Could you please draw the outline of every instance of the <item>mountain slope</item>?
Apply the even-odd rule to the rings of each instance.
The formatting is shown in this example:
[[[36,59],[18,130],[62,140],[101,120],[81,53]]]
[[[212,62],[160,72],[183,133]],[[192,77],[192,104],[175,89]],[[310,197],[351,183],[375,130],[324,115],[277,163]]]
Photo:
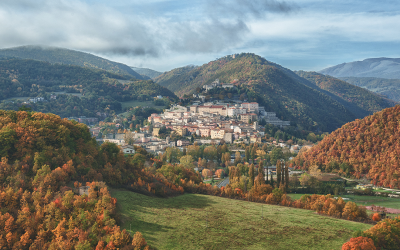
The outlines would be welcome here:
[[[400,79],[389,79],[370,77],[340,77],[340,79],[349,83],[353,85],[361,87],[382,95],[387,97],[388,98],[397,102],[400,102]]]
[[[133,70],[143,76],[145,76],[151,79],[155,78],[162,74],[162,72],[159,72],[151,69],[145,68],[130,67],[133,69]]]
[[[372,180],[374,184],[384,186],[395,188],[400,188],[400,166],[398,156],[400,153],[400,144],[397,142],[400,137],[399,123],[400,119],[400,105],[378,112],[361,120],[357,120],[346,124],[341,127],[327,136],[315,146],[295,158],[296,165],[301,166],[305,169],[315,164],[326,171],[344,173],[359,178],[365,175]]]
[[[17,109],[22,103],[22,101],[16,102],[4,99],[18,98],[27,99],[30,97],[44,97],[47,101],[34,104],[30,104],[35,111],[52,112],[64,117],[75,116],[94,116],[98,112],[105,113],[103,112],[121,111],[121,102],[126,101],[147,99],[159,95],[168,96],[172,98],[177,98],[172,92],[150,80],[145,81],[141,80],[129,81],[123,76],[102,70],[76,66],[59,64],[52,64],[45,62],[33,60],[10,59],[8,60],[0,60],[0,87],[2,90],[0,93],[0,100],[5,100],[0,107],[4,109]],[[57,99],[50,99],[50,93],[56,93]],[[121,84],[118,80],[125,80],[126,84]],[[70,92],[81,97],[71,96]]]
[[[190,75],[188,79],[187,78],[186,74],[193,70],[197,68],[197,66],[190,65],[188,66],[182,67],[171,70],[172,71],[165,72],[160,75],[153,80],[162,86],[163,86],[169,89],[174,92],[178,92],[181,88],[182,87],[179,83],[191,81],[190,80]],[[192,91],[191,87],[188,91],[188,92]]]
[[[208,84],[218,79],[223,83],[233,83],[244,88],[249,101],[256,101],[265,107],[267,111],[277,112],[278,117],[297,123],[307,129],[319,129],[325,131],[331,131],[339,127],[345,123],[355,119],[355,115],[346,109],[343,105],[317,90],[317,87],[312,88],[297,81],[284,70],[272,63],[256,55],[243,53],[239,55],[225,57],[202,66],[190,69],[186,68],[180,68],[163,74],[155,79],[159,84],[168,88],[177,94],[181,95],[194,92],[196,88],[202,87],[204,84]],[[311,87],[314,84],[308,82]]]
[[[358,61],[347,63],[340,64],[335,66],[324,69],[318,72],[320,73],[328,75],[335,77],[372,77],[394,79],[400,79],[400,58],[370,58],[362,61]]]
[[[109,71],[118,74],[129,75],[137,79],[144,79],[141,75],[137,73],[128,66],[121,63],[114,62],[91,54],[67,49],[54,47],[32,46],[23,46],[14,48],[2,49],[0,51],[0,57],[11,57],[25,59],[30,59],[48,62],[53,64],[57,63],[69,65],[73,65],[97,69],[101,69]]]
[[[358,118],[362,118],[375,112],[380,111],[385,108],[394,106],[396,103],[381,96],[367,90],[363,88],[352,85],[344,81],[328,76],[314,72],[297,71],[296,73],[301,77],[305,79],[319,87],[323,92],[339,102],[355,114]]]

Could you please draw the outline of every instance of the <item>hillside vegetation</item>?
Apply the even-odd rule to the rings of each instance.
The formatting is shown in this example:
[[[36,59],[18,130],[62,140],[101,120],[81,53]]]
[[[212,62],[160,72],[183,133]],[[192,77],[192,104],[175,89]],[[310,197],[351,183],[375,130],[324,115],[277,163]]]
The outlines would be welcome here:
[[[374,112],[380,111],[385,108],[390,107],[395,105],[395,102],[391,100],[383,98],[383,97],[365,89],[365,88],[358,87],[336,78],[313,72],[297,71],[296,73],[303,78],[304,78],[313,83],[321,89],[333,94],[335,99],[339,101],[344,106],[355,114],[360,114],[359,119]]]
[[[353,85],[361,87],[382,95],[387,97],[388,98],[397,102],[400,102],[400,79],[389,79],[370,77],[340,77],[340,79],[349,83]]]
[[[295,159],[295,164],[305,169],[316,164],[322,169],[328,172],[337,172],[358,178],[365,177],[370,178],[375,185],[384,186],[394,188],[400,188],[400,165],[398,159],[400,152],[400,144],[397,142],[400,135],[399,129],[400,111],[400,106],[395,106],[376,113],[363,119],[354,121],[346,124],[341,127],[327,136],[315,146],[299,155]]]
[[[117,80],[127,80],[124,76],[97,69],[93,69],[76,66],[51,63],[32,60],[12,59],[0,60],[0,87],[2,91],[0,94],[0,100],[16,98],[17,97],[33,97],[42,96],[48,101],[50,100],[50,93],[58,93],[57,99],[47,102],[42,102],[34,104],[30,104],[34,110],[38,111],[55,113],[63,117],[84,115],[85,116],[95,116],[97,112],[121,111],[121,102],[135,100],[144,100],[159,95],[168,96],[172,98],[176,97],[172,92],[150,80],[138,80],[126,81],[126,84],[122,84]],[[18,109],[20,103],[14,102],[1,103],[1,108],[6,109]],[[64,95],[67,93],[80,93],[82,97]]]
[[[134,71],[147,78],[148,78],[152,79],[157,77],[163,73],[151,69],[145,68],[130,67],[134,70]]]
[[[59,63],[57,64],[73,65],[90,68],[97,69],[101,69],[115,73],[124,75],[128,75],[137,79],[144,79],[141,75],[137,73],[128,66],[121,63],[114,62],[91,54],[73,50],[61,48],[54,47],[34,46],[20,46],[22,47],[17,47],[5,49],[0,49],[0,57],[27,59],[30,59],[48,62],[52,64]]]
[[[154,79],[157,83],[161,85],[166,87],[172,91],[179,94],[182,89],[183,86],[188,87],[190,88],[185,92],[187,92],[193,91],[196,87],[192,88],[191,89],[189,83],[193,78],[193,76],[187,76],[186,73],[188,73],[197,68],[199,67],[195,66],[186,66],[184,67],[177,68],[167,72],[165,72],[160,75]],[[182,83],[186,83],[183,85],[182,87]]]
[[[104,143],[100,147],[90,133],[86,125],[62,119],[57,115],[22,111],[0,111],[0,239],[0,249],[95,249],[134,249],[138,245],[145,247],[145,240],[137,235],[132,239],[128,232],[119,228],[116,223],[116,199],[111,197],[105,185],[124,187],[149,195],[168,196],[181,194],[183,189],[172,184],[161,175],[156,176],[144,168],[145,161],[152,165],[152,160],[144,149],[136,148],[136,154],[132,157],[125,157],[121,152],[119,147],[111,143]],[[181,174],[181,178],[186,181],[199,179],[195,173],[186,170],[185,175]],[[88,187],[88,194],[77,195],[73,189],[83,185]]]
[[[111,194],[118,199],[117,210],[121,215],[123,223],[121,227],[131,232],[141,231],[151,246],[161,249],[340,249],[341,245],[350,238],[353,231],[369,229],[370,225],[336,219],[318,215],[311,211],[249,202],[212,196],[208,196],[196,194],[189,194],[167,199],[154,198],[127,191],[112,189]]]

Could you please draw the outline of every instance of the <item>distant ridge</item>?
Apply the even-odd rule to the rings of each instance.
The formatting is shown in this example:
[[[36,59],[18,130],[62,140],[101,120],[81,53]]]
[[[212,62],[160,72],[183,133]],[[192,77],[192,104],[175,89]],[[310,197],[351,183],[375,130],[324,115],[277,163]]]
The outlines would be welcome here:
[[[356,61],[348,63],[344,63],[331,67],[319,71],[319,73],[336,77],[371,77],[391,79],[400,79],[400,58],[383,58],[369,58],[362,61]]]
[[[361,87],[369,90],[376,93],[387,97],[388,98],[397,102],[400,102],[400,79],[390,79],[370,77],[340,77],[340,79],[349,83],[353,85]]]
[[[140,80],[144,79],[142,76],[133,70],[128,66],[124,64],[111,61],[88,53],[67,49],[63,48],[44,46],[34,46],[30,45],[28,46],[23,46],[11,48],[3,49],[0,50],[0,57],[11,57],[23,59],[31,59],[35,60],[48,62],[53,64],[57,63],[69,65],[74,65],[78,66],[106,70],[115,73],[125,75],[129,75],[135,78]]]
[[[164,72],[160,72],[147,68],[141,68],[135,67],[131,67],[133,70],[143,76],[147,77],[151,79],[155,78],[162,74]]]

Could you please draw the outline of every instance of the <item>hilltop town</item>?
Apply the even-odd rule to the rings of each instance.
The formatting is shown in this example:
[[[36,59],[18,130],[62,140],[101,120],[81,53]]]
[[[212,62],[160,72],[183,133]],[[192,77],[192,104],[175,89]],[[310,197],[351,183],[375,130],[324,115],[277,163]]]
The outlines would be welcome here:
[[[264,128],[264,124],[270,124],[282,128],[290,125],[290,121],[283,121],[276,117],[276,113],[272,112],[266,112],[264,108],[255,102],[248,102],[236,101],[231,103],[217,102],[196,102],[188,106],[184,106],[175,104],[160,114],[154,113],[147,118],[147,125],[140,128],[140,131],[135,132],[125,131],[120,133],[103,135],[103,138],[98,139],[99,142],[111,142],[120,145],[124,153],[134,152],[132,146],[139,146],[156,155],[164,150],[168,147],[184,147],[195,143],[200,144],[220,144],[221,142],[229,144],[242,143],[261,143],[261,138],[265,135]],[[162,136],[166,130],[180,138],[174,141],[168,136],[164,137]],[[97,136],[101,128],[91,128],[92,133]],[[118,122],[116,126],[121,126]],[[285,146],[282,142],[280,146]],[[298,149],[297,144],[295,149]]]

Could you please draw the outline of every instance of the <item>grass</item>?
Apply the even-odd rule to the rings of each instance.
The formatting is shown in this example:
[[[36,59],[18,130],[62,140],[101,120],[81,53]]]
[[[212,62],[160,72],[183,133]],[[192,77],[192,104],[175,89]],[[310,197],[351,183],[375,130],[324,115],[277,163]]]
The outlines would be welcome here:
[[[261,204],[212,196],[193,194],[186,194],[172,198],[154,198],[128,191],[111,189],[112,196],[118,198],[117,207],[123,227],[132,233],[140,231],[151,246],[157,249],[301,249],[340,249],[343,243],[349,240],[355,230],[365,230],[371,227],[370,225],[343,220],[317,215],[313,211]]]

